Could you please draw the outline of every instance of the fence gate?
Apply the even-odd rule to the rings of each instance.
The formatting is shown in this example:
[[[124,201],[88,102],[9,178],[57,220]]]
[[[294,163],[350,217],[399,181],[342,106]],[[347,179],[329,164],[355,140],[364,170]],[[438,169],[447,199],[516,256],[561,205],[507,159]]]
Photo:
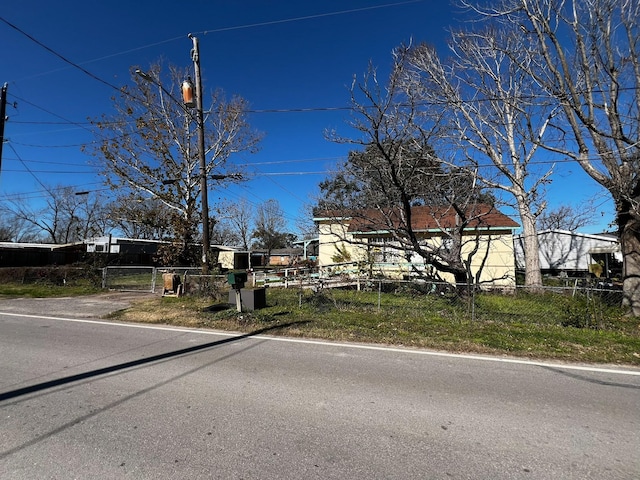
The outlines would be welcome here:
[[[156,275],[156,268],[145,266],[108,266],[103,269],[103,274],[102,285],[103,289],[119,290],[124,291],[141,291],[153,293],[155,289]]]

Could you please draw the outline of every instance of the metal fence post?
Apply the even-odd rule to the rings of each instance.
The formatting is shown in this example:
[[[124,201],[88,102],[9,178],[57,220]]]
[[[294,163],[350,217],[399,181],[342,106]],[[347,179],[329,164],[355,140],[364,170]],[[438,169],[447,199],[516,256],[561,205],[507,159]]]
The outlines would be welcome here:
[[[152,273],[151,292],[151,293],[155,293],[156,280],[157,274],[157,269],[158,268],[154,267]]]
[[[476,289],[474,288],[472,288],[472,321],[474,321],[475,323],[476,317],[476,298],[475,300]]]

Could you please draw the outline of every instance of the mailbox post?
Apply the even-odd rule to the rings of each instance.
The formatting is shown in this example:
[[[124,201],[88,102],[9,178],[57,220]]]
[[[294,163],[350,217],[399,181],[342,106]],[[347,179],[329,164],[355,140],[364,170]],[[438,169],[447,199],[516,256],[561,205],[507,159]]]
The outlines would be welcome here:
[[[242,312],[241,290],[244,286],[247,279],[247,273],[228,273],[227,277],[227,281],[231,287],[235,290],[236,304],[237,311]]]

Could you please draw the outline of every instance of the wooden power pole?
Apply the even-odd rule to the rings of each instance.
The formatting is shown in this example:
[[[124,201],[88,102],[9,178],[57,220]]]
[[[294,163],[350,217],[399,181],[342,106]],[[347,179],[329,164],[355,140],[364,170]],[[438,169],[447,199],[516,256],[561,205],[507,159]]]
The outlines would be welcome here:
[[[2,152],[4,140],[4,128],[6,117],[6,113],[7,91],[8,85],[6,82],[1,89],[0,100],[0,171],[1,173],[2,159]]]

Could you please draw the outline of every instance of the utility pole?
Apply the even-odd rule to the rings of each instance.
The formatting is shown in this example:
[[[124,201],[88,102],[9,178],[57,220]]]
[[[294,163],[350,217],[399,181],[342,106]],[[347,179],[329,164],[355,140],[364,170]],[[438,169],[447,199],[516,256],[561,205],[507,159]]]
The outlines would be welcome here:
[[[191,34],[187,35],[193,40],[193,48],[191,51],[191,55],[194,66],[195,83],[196,105],[196,113],[198,136],[198,145],[200,165],[202,214],[202,226],[203,230],[202,239],[202,274],[208,274],[209,266],[210,237],[209,226],[208,192],[205,148],[203,106],[202,83],[200,68],[199,46],[197,37]]]
[[[5,82],[1,90],[0,99],[0,171],[1,173],[2,159],[2,152],[4,140],[4,128],[6,117],[6,112],[7,92],[8,84]]]

